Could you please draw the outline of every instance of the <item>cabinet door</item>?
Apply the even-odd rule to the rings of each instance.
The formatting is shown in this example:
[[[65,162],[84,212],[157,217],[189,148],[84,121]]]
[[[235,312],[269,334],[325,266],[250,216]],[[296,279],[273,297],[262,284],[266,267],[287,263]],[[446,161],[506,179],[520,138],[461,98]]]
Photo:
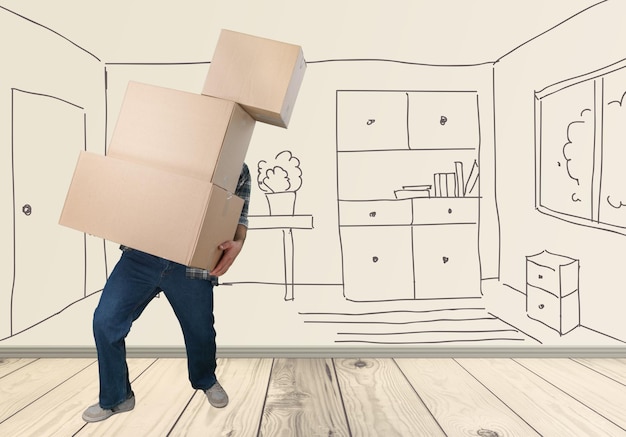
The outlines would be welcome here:
[[[413,267],[411,253],[411,228],[407,226],[369,226],[348,227],[342,226],[340,230],[343,259],[343,271],[344,293],[347,299],[357,301],[376,301],[402,299],[413,299],[414,295],[413,284]]]
[[[480,274],[478,256],[478,245],[477,226],[471,225],[457,225],[413,226],[413,252],[415,267],[415,290],[416,298],[480,297]]]
[[[472,92],[410,92],[409,97],[409,110],[408,114],[409,136],[409,148],[414,149],[424,149],[477,148],[479,143],[479,127],[477,94]]]
[[[379,91],[337,91],[337,142],[339,151],[375,150],[408,149],[407,126],[407,96],[405,92]]]

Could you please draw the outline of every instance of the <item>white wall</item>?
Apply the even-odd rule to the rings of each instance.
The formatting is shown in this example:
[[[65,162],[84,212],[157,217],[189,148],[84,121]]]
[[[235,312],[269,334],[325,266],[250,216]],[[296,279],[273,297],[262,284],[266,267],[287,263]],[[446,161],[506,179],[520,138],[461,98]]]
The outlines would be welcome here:
[[[501,281],[518,290],[525,292],[525,257],[546,250],[566,255],[580,260],[581,322],[590,328],[621,339],[626,338],[626,332],[623,321],[624,289],[622,277],[625,235],[580,225],[543,214],[535,210],[535,163],[538,158],[535,153],[535,104],[534,93],[550,85],[599,70],[626,58],[626,53],[617,41],[624,40],[624,30],[619,21],[624,5],[618,2],[608,2],[581,15],[505,57],[497,66],[495,82],[496,97],[497,203],[500,215],[502,236]]]
[[[411,348],[421,344],[537,344],[537,339],[493,316],[482,297],[479,279],[494,279],[523,290],[523,257],[546,245],[562,227],[533,211],[532,100],[526,96],[534,89],[596,66],[600,67],[619,56],[615,29],[608,26],[593,34],[595,45],[586,48],[587,35],[570,44],[577,34],[617,15],[615,1],[596,6],[544,34],[540,34],[597,2],[583,0],[554,2],[550,8],[540,2],[505,5],[487,0],[480,9],[461,2],[402,2],[392,9],[388,4],[348,2],[305,6],[284,2],[185,2],[186,8],[104,2],[88,7],[69,0],[67,5],[77,19],[70,20],[46,3],[26,5],[6,0],[0,9],[2,35],[12,35],[19,43],[3,46],[1,56],[8,60],[0,74],[4,102],[0,110],[3,189],[0,193],[2,245],[0,260],[5,267],[0,276],[0,346],[91,347],[90,319],[104,281],[120,254],[116,244],[68,230],[59,237],[27,240],[19,226],[29,226],[39,209],[27,216],[20,211],[23,204],[15,177],[17,167],[25,169],[30,149],[14,144],[38,144],[36,133],[19,143],[11,133],[26,132],[27,121],[17,125],[14,109],[31,101],[16,88],[45,95],[42,115],[61,107],[85,116],[83,148],[102,154],[113,130],[128,79],[199,93],[221,27],[302,45],[308,66],[289,129],[257,124],[246,160],[255,177],[256,163],[287,149],[300,159],[304,182],[297,196],[296,213],[313,215],[313,229],[294,229],[293,288],[285,286],[285,262],[281,230],[250,230],[245,249],[216,290],[218,342],[222,347],[343,347],[345,319],[332,319],[333,313],[365,315],[358,336],[351,337],[351,346],[370,342],[374,324],[396,322],[427,327],[416,333],[391,331],[390,344]],[[394,278],[372,275],[373,270],[363,269],[375,302],[352,302],[344,298],[344,276],[338,205],[338,183],[344,177],[362,178],[357,167],[338,176],[337,127],[337,90],[412,92],[472,92],[478,96],[479,125],[480,208],[473,260],[481,265],[465,296],[389,301],[379,293]],[[180,331],[165,299],[156,299],[135,326],[128,343],[135,346],[182,346]],[[56,199],[42,221],[53,230],[73,163],[42,153],[37,168],[56,170],[55,184],[42,183],[36,174],[21,177],[34,193],[47,193],[53,185]],[[598,300],[585,293],[583,320],[600,332],[625,338],[615,314],[601,322],[606,307],[600,303],[616,296],[611,291]],[[262,190],[253,185],[250,215],[266,215],[269,210]],[[593,231],[588,244],[614,244],[616,237]],[[381,175],[390,175],[398,161],[380,154]],[[597,257],[586,258],[587,245],[574,249],[558,246],[591,264]],[[587,285],[605,273],[606,263],[591,276],[580,276]],[[31,275],[30,268],[51,259],[41,275]],[[536,238],[526,238],[530,228],[543,230]],[[411,310],[414,319],[405,320],[400,313]],[[64,246],[70,238],[81,251]],[[490,332],[476,338],[472,331]],[[54,124],[40,134],[44,139]],[[460,331],[462,338],[445,333]],[[567,53],[567,65],[559,60]]]

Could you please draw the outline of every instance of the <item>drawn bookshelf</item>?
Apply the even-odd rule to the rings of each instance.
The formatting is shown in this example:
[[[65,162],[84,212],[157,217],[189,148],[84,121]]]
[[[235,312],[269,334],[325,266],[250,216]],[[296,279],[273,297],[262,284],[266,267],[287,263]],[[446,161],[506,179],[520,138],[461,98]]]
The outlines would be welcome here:
[[[364,301],[474,297],[479,295],[480,274],[478,256],[479,160],[479,117],[477,92],[469,91],[337,90],[337,160],[339,231],[342,253],[344,294],[347,300]]]

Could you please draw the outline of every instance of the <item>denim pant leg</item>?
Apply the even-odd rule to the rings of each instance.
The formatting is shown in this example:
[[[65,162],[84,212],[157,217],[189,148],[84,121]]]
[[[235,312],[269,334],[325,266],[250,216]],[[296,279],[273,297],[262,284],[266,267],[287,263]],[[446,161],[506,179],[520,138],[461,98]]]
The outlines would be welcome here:
[[[100,387],[99,403],[102,408],[109,409],[126,400],[131,391],[126,358],[125,339],[130,330],[132,324],[158,292],[158,286],[166,266],[157,258],[138,251],[131,250],[124,252],[111,274],[102,292],[98,306],[95,311],[93,321],[93,330],[98,356]]]
[[[205,390],[211,387],[217,380],[215,375],[216,363],[216,332],[214,328],[213,302],[213,286],[210,281],[199,279],[191,279],[186,277],[186,268],[178,263],[176,268],[171,270],[170,274],[165,277],[161,285],[165,295],[173,309],[182,329],[186,347],[187,355],[189,379],[193,388]]]

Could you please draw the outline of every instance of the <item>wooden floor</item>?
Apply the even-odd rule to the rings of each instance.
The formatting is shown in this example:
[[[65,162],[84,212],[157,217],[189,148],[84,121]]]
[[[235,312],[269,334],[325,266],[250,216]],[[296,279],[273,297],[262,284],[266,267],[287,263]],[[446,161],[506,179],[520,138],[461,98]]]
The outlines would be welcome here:
[[[82,411],[97,400],[97,361],[89,358],[21,359],[0,359],[0,437],[49,436],[245,436],[283,437],[346,436],[479,436],[483,437],[528,436],[626,436],[626,359],[447,358],[399,359],[335,359],[281,358],[219,359],[218,377],[230,395],[230,404],[224,409],[211,408],[203,393],[192,390],[187,379],[186,360],[176,358],[129,358],[129,367],[137,402],[134,410],[95,424],[85,424],[81,418]]]

